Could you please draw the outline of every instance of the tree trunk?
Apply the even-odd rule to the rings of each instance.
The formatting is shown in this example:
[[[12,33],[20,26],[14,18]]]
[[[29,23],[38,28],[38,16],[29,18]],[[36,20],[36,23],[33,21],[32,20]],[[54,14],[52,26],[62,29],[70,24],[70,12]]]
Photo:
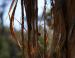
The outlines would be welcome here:
[[[74,41],[75,33],[75,27],[74,29],[75,23],[75,5],[74,7],[75,0],[55,0],[55,3],[53,7],[54,23],[54,34],[53,43],[53,47],[52,48],[54,49],[51,49],[55,52],[53,52],[53,56],[55,56],[57,58],[75,58],[75,44],[74,46],[75,42],[74,44],[75,40]]]

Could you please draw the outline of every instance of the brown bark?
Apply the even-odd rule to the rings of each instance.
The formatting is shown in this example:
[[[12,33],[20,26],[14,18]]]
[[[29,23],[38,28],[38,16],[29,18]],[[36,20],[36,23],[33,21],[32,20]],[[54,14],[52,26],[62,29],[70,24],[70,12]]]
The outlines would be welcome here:
[[[47,55],[47,43],[46,40],[47,42],[47,37],[46,26],[46,6],[47,2],[48,1],[44,0],[44,14],[43,12],[44,16],[44,58],[48,58]]]
[[[24,0],[25,2],[24,1],[26,13],[27,18],[28,32],[28,54],[29,58],[34,58],[35,57],[35,53],[33,53],[32,54],[33,48],[35,52],[36,51],[36,47],[37,43],[35,42],[37,42],[36,37],[35,37],[37,33],[34,31],[36,31],[36,27],[35,24],[36,20],[34,20],[38,18],[36,18],[38,13],[37,12],[37,3],[36,5],[37,1],[38,0]],[[37,23],[36,22],[36,24],[37,24]],[[33,37],[32,38],[32,36],[33,36]],[[32,43],[32,41],[33,41],[33,42]]]
[[[75,27],[74,29],[75,23],[75,17],[74,19],[75,15],[75,10],[74,12],[75,8],[75,5],[74,7],[75,0],[55,0],[54,8],[53,8],[54,22],[54,33],[53,44],[53,48],[52,46],[55,56],[55,57],[60,58],[75,58],[74,54],[75,56],[75,48],[74,43],[75,41],[74,39],[75,35],[74,37],[75,33],[74,34],[75,30]],[[61,34],[61,36],[59,35]],[[60,36],[60,39],[59,37]]]
[[[21,1],[21,5],[22,17],[22,27],[21,25],[22,29],[22,34],[21,32],[22,40],[22,58],[25,58],[25,52],[24,41],[25,43],[24,38],[24,6],[23,8],[24,4],[23,5],[24,1],[22,0]]]

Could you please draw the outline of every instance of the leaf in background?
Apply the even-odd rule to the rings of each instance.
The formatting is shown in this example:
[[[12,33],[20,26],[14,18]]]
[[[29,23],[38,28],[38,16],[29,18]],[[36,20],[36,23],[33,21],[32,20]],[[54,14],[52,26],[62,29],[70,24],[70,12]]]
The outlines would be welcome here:
[[[14,16],[17,5],[18,0],[17,0],[13,9],[11,16],[10,15],[9,13],[10,23],[10,31],[12,35],[15,39],[20,47],[21,49],[21,45],[19,41],[16,37],[14,30]],[[11,5],[9,12],[11,11],[12,7]],[[13,1],[12,4],[13,6]]]

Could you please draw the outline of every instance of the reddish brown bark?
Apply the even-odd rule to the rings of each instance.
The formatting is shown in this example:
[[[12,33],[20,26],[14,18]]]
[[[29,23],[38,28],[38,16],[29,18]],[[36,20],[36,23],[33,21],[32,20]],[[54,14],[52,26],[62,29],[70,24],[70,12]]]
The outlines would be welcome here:
[[[37,15],[38,17],[37,8],[37,0],[23,0],[25,1],[24,5],[25,3],[25,7],[27,19],[28,31],[28,54],[29,58],[34,58],[36,54],[37,53],[33,53],[32,55],[33,48],[34,50],[35,51],[36,51],[36,47],[37,43],[35,42],[37,42],[37,38],[35,36],[38,34],[35,32],[38,27],[37,26]]]
[[[75,8],[75,5],[74,7],[75,0],[54,0],[55,2],[56,3],[52,6],[54,6],[53,10],[54,20],[54,33],[53,44],[53,48],[52,46],[54,53],[55,57],[60,58],[75,58],[74,54],[75,56],[75,48],[74,44],[75,40],[74,41],[75,33],[75,27],[74,29],[75,23],[75,10],[74,12]],[[61,34],[61,36],[59,35]],[[60,39],[59,37],[60,36]]]

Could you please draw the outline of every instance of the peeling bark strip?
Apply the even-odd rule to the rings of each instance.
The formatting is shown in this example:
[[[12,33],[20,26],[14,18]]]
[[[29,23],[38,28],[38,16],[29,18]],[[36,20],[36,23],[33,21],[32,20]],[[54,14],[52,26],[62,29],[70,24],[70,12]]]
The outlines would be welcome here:
[[[18,44],[21,49],[21,46],[19,40],[18,40],[14,31],[14,16],[17,5],[18,0],[13,0],[10,8],[9,10],[8,16],[9,14],[10,23],[10,30],[11,34],[14,38]],[[12,8],[13,7],[14,7],[11,15],[9,13],[10,13]],[[15,1],[15,5],[14,4]],[[14,5],[14,6],[13,6],[13,5]]]
[[[32,50],[35,49],[36,51],[35,47],[36,49],[36,40],[35,35],[36,37],[36,33],[35,30],[36,32],[36,28],[35,24],[36,20],[35,21],[36,17],[34,17],[38,14],[34,12],[36,12],[36,6],[38,6],[34,3],[38,0],[24,0],[24,2],[26,13],[27,19],[28,31],[28,54],[29,58],[33,58],[35,54],[34,52],[32,55]],[[33,34],[33,37],[31,37],[32,35],[30,34]],[[32,33],[32,31],[33,31],[33,32]],[[33,42],[32,43],[32,41],[33,41]]]
[[[31,32],[32,28],[31,23],[32,17],[31,8],[30,4],[31,6],[31,0],[24,0],[24,4],[26,12],[27,19],[28,31],[28,57],[31,58],[32,58],[31,51],[32,46],[31,41]]]
[[[36,34],[35,38],[36,46],[35,44],[36,48],[36,58],[37,58],[38,54],[38,0],[35,0],[35,13],[34,11],[35,15],[35,22],[36,26],[35,24],[36,28],[35,26],[36,31],[35,34]]]
[[[47,58],[47,44],[46,40],[47,40],[46,28],[46,6],[47,2],[48,1],[44,0],[44,14],[43,12],[44,16],[44,58]]]
[[[15,2],[15,0],[12,0],[12,1],[8,14],[10,13]]]
[[[24,1],[22,0],[21,1],[21,5],[22,17],[21,16],[22,20],[22,27],[21,25],[22,31],[21,35],[22,37],[22,56],[23,54],[22,58],[25,58],[25,52],[24,41],[24,3],[23,5]]]

